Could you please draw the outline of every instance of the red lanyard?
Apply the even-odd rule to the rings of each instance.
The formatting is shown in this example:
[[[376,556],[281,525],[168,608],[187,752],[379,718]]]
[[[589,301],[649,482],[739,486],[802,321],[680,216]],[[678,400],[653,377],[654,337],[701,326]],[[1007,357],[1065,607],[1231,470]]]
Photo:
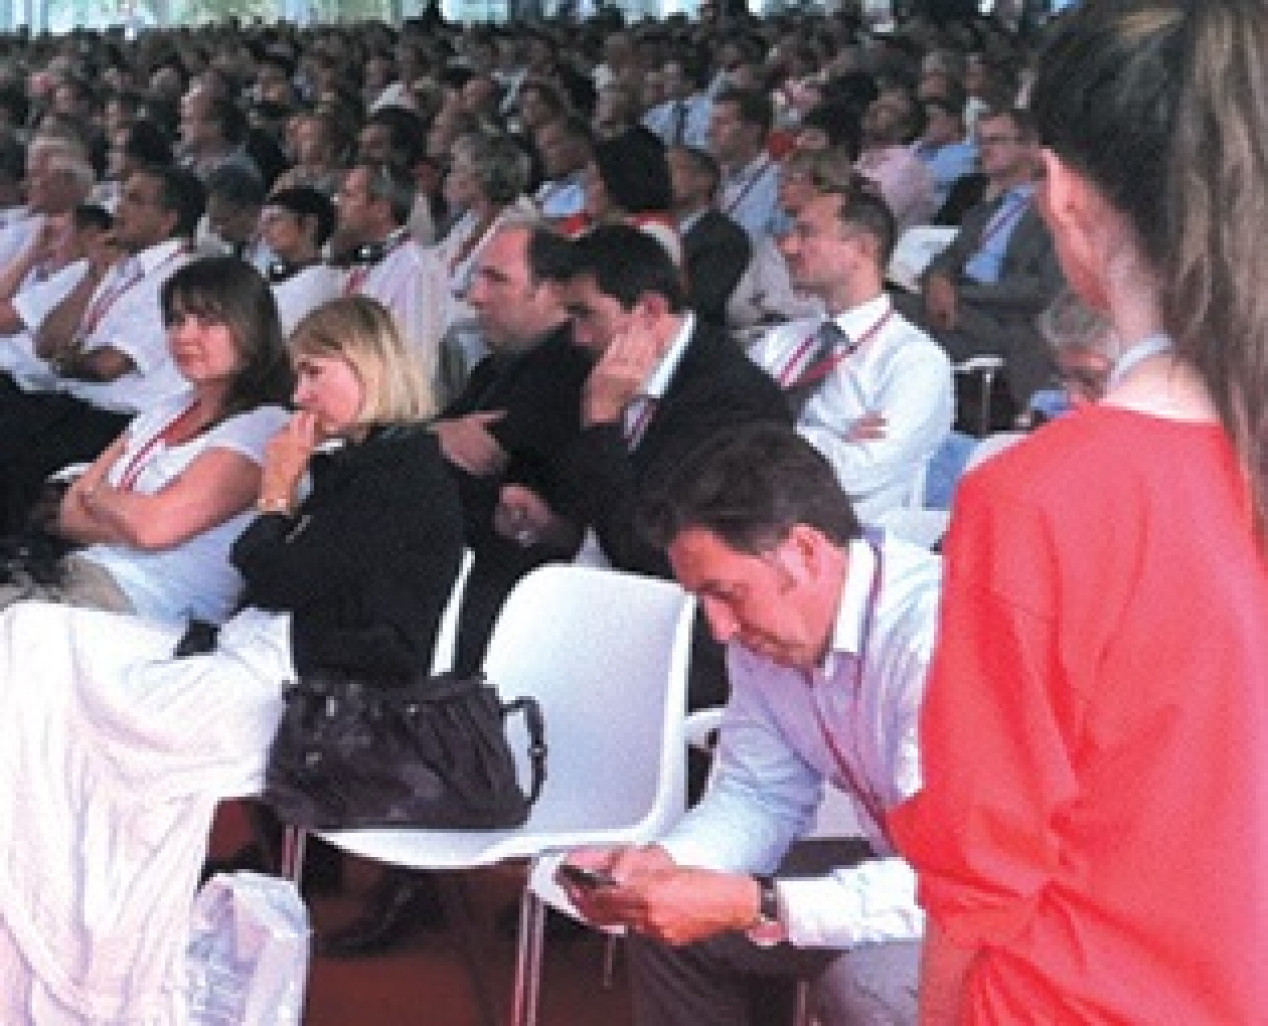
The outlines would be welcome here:
[[[889,306],[884,313],[856,340],[803,369],[797,370],[809,354],[817,337],[813,333],[800,343],[785,366],[780,376],[781,387],[788,388],[815,384],[824,379],[844,360],[870,342],[885,326],[893,314],[893,307]]]
[[[154,456],[180,435],[185,421],[197,407],[196,400],[169,422],[162,431],[152,437],[138,449],[122,473],[117,486],[120,490],[132,490],[139,476]]]
[[[822,736],[845,782],[864,807],[883,835],[889,840],[884,806],[876,790],[865,781],[845,757],[832,734],[815,699],[811,695],[811,705]],[[863,617],[859,653],[855,656],[850,690],[856,713],[861,700],[864,667],[877,609],[883,574],[883,559],[880,547],[869,539],[868,543],[875,557],[875,566]],[[852,725],[852,737],[855,756],[858,757],[859,720],[857,714]]]
[[[120,273],[116,274],[110,288],[104,289],[96,296],[84,314],[80,326],[80,335],[85,338],[93,334],[107,313],[121,297],[143,279],[144,274],[138,265],[133,265],[130,270],[130,274],[125,278],[120,267]]]
[[[122,273],[117,274],[111,288],[102,290],[95,298],[83,316],[78,333],[82,339],[91,336],[109,311],[121,297],[147,277],[144,268],[136,258],[129,258],[132,263],[130,273],[125,279]],[[154,270],[156,272],[168,263],[187,252],[184,247],[180,247],[164,259]]]

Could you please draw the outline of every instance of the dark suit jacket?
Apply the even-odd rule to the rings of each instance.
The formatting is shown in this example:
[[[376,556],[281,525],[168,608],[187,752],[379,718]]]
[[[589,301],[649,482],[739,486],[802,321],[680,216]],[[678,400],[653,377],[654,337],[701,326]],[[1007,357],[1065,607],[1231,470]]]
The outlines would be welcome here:
[[[688,305],[704,320],[717,325],[726,324],[726,304],[748,265],[752,250],[748,233],[730,218],[718,211],[709,209],[682,236],[684,264],[687,279]]]
[[[301,673],[316,668],[339,667],[372,674],[406,674],[427,669],[443,609],[458,572],[462,546],[462,526],[458,498],[434,435],[420,427],[376,429],[366,441],[313,457],[310,468],[314,487],[292,517],[276,514],[259,515],[236,541],[230,558],[245,579],[245,603],[269,610],[292,612],[291,641],[294,664]]]
[[[1052,369],[1047,346],[1035,326],[1035,319],[1064,288],[1064,279],[1050,234],[1033,200],[1015,225],[1008,240],[998,283],[980,284],[964,277],[964,268],[979,247],[984,231],[1003,199],[999,198],[976,206],[966,213],[960,229],[950,246],[931,261],[925,275],[945,271],[956,281],[959,304],[957,333],[969,343],[969,355],[994,352],[1005,357],[1010,388],[1020,405],[1033,391],[1045,385]]]
[[[459,486],[470,545],[478,552],[492,535],[492,516],[503,483],[521,483],[549,495],[562,485],[560,457],[580,431],[579,415],[581,388],[590,370],[590,359],[572,344],[570,322],[566,322],[529,350],[511,354],[494,354],[484,359],[473,371],[459,396],[446,409],[441,418],[455,418],[474,412],[503,411],[505,415],[488,429],[510,458],[502,475],[483,479],[450,464]]]
[[[474,369],[459,396],[445,409],[443,417],[457,417],[474,412],[501,410],[506,415],[488,429],[509,456],[503,474],[482,478],[448,463],[462,502],[466,541],[475,556],[461,606],[456,668],[465,673],[479,668],[492,626],[507,594],[522,575],[539,565],[568,555],[541,545],[523,546],[496,533],[492,521],[503,483],[521,483],[548,497],[565,487],[569,471],[561,459],[580,431],[580,394],[591,365],[588,356],[571,344],[571,323],[567,321],[532,348],[517,354],[491,354]]]
[[[583,429],[568,454],[573,494],[553,507],[594,529],[607,557],[616,568],[668,578],[673,576],[666,555],[640,538],[635,528],[635,512],[639,499],[658,476],[674,466],[693,448],[718,432],[756,421],[791,422],[782,392],[770,377],[749,360],[726,333],[699,320],[668,388],[656,407],[638,446],[629,452],[620,423],[599,425]]]

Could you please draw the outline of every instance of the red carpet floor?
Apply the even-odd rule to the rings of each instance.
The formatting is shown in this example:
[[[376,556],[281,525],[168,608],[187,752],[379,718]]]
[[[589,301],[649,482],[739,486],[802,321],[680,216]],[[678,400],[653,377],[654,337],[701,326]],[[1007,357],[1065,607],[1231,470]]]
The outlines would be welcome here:
[[[372,958],[339,960],[313,958],[309,979],[305,1026],[483,1026],[472,989],[473,984],[449,927],[421,930],[392,953]],[[612,989],[602,987],[603,939],[597,934],[586,934],[566,940],[547,940],[539,1020],[540,1026],[629,1026],[628,993],[619,956]],[[518,901],[523,874],[522,866],[505,866],[475,871],[467,876],[482,973],[499,1012],[498,1023],[507,1023],[512,991],[515,942],[495,928],[498,913]],[[336,928],[355,915],[378,870],[373,864],[348,858],[341,893],[311,898],[309,905],[315,930]],[[239,810],[229,803],[218,817],[212,840],[212,854],[223,855],[235,850],[248,836]]]

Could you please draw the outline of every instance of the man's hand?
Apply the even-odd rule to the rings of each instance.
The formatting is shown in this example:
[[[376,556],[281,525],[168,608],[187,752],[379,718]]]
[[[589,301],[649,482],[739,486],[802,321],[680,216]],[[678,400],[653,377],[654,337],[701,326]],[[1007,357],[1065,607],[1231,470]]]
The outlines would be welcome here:
[[[883,413],[875,412],[868,412],[853,422],[845,435],[845,441],[850,442],[862,442],[880,440],[886,436],[887,422]]]
[[[584,426],[618,422],[626,406],[636,395],[663,355],[663,348],[657,334],[648,325],[637,324],[616,335],[592,370],[583,388],[581,416]]]
[[[570,855],[568,861],[607,873],[616,881],[611,886],[581,887],[565,882],[564,886],[571,900],[589,921],[607,925],[620,924],[669,944],[684,945],[730,931],[748,929],[756,920],[760,900],[756,881],[746,875],[677,866],[661,848],[652,848],[578,852]]]
[[[434,422],[431,429],[438,437],[442,452],[449,461],[477,477],[486,477],[501,473],[508,460],[508,455],[487,428],[506,416],[503,410],[471,413],[463,416]]]
[[[937,330],[953,330],[957,322],[957,296],[954,283],[950,277],[941,273],[935,273],[926,278],[924,285],[924,294],[925,310],[930,326]]]
[[[569,554],[575,551],[582,539],[582,529],[573,520],[557,514],[538,493],[523,485],[512,484],[503,486],[499,496],[499,503],[494,512],[493,525],[497,533],[524,546],[544,544]]]
[[[113,231],[103,232],[86,242],[84,254],[89,264],[89,274],[99,282],[104,277],[111,267],[125,255],[115,238]]]

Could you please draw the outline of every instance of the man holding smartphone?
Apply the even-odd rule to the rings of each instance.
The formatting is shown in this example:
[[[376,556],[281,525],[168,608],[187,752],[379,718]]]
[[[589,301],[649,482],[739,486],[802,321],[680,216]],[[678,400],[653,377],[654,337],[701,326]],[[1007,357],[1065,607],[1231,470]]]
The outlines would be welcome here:
[[[827,461],[788,426],[751,425],[712,439],[683,461],[644,506],[648,536],[664,545],[678,580],[697,596],[715,636],[726,645],[731,688],[710,785],[701,800],[671,832],[651,847],[575,851],[560,870],[560,882],[591,922],[628,925],[636,1026],[737,1026],[770,1020],[751,1016],[745,985],[752,972],[815,978],[821,1023],[915,1023],[921,913],[915,901],[915,876],[887,839],[885,813],[920,788],[916,722],[934,635],[940,579],[938,559],[905,543],[865,536]],[[817,875],[795,879],[781,864],[810,829],[825,786],[843,790],[853,802],[867,843],[861,862],[842,857]]]

